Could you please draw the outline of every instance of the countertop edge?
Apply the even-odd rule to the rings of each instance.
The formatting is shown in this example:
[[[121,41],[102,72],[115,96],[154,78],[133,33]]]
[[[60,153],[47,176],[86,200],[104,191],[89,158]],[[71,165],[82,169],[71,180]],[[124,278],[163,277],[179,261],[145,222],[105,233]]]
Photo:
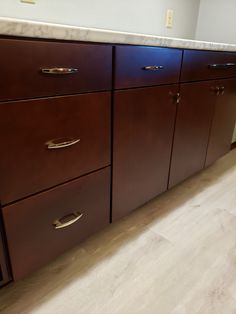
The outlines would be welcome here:
[[[98,43],[123,44],[130,45],[155,46],[184,49],[202,50],[225,51],[236,51],[236,45],[232,44],[228,44],[211,42],[192,40],[149,35],[116,31],[82,27],[68,25],[49,23],[19,19],[8,18],[6,17],[0,17],[0,35],[3,36],[29,37],[30,38],[52,39],[72,41],[82,41]]]

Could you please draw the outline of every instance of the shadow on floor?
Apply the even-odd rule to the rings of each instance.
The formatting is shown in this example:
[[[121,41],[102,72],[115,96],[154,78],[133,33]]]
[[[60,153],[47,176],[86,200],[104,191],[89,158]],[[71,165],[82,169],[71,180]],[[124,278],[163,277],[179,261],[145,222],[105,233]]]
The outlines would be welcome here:
[[[59,294],[67,285],[71,285],[76,281],[78,281],[94,268],[97,264],[101,263],[117,252],[123,246],[139,237],[145,230],[153,225],[159,220],[167,216],[178,207],[182,205],[192,198],[220,181],[229,172],[236,166],[236,150],[233,150],[226,156],[204,171],[196,175],[151,201],[135,211],[127,217],[111,225],[101,232],[91,237],[80,245],[58,258],[50,264],[29,276],[25,279],[15,283],[12,283],[0,290],[0,313],[29,313],[42,304],[50,300],[55,294]],[[14,312],[11,304],[14,303]]]

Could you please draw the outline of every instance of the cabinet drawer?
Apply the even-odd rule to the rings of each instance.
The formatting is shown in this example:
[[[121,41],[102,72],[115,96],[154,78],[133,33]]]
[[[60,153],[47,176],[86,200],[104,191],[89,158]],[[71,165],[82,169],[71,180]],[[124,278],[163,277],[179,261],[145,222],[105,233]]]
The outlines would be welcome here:
[[[115,88],[118,89],[134,87],[145,86],[174,83],[178,82],[179,78],[182,55],[182,51],[177,49],[147,47],[125,46],[116,46],[115,69]]]
[[[221,78],[228,77],[232,77],[236,76],[236,53],[226,52],[214,52],[204,51],[184,50],[183,63],[181,74],[181,80],[182,82],[202,80]]]
[[[18,99],[57,95],[61,95],[88,91],[109,90],[111,87],[111,81],[112,47],[107,45],[82,44],[74,43],[67,43],[44,41],[0,39],[0,71],[1,79],[0,100]],[[46,72],[50,69],[61,68],[77,69],[77,72],[68,74],[59,71],[51,73],[43,73],[43,68]]]
[[[3,208],[3,215],[6,231],[10,257],[14,280],[19,279],[46,263],[91,234],[109,224],[109,215],[110,211],[109,206],[110,198],[109,194],[110,188],[110,167],[83,177],[71,183],[65,184],[59,187]]]
[[[88,94],[27,101],[10,102],[0,104],[0,114],[1,118],[0,131],[1,152],[0,157],[0,195],[1,203],[5,204],[54,186],[106,166],[110,164],[110,92],[105,92]]]

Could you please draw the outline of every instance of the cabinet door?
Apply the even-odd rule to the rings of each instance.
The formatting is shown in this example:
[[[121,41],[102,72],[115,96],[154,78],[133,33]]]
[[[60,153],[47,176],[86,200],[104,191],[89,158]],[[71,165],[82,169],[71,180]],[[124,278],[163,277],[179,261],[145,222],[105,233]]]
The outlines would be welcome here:
[[[178,109],[173,147],[169,184],[170,188],[200,170],[204,168],[205,159],[206,157],[207,147],[215,100],[216,96],[214,89],[214,81],[184,84],[181,85],[180,90],[181,99],[179,104]]]
[[[4,285],[5,284],[9,281],[10,281],[10,277],[7,265],[6,257],[5,246],[4,247],[1,231],[1,225],[0,228],[0,286]]]
[[[176,102],[172,96],[178,92],[178,85],[166,86],[137,89],[115,92],[114,111],[114,132],[113,155],[113,220],[117,219],[143,204],[167,189],[167,185],[171,150],[176,110]]]
[[[220,92],[216,100],[212,125],[209,141],[207,156],[206,161],[206,167],[212,163],[219,158],[225,154],[230,151],[231,144],[232,140],[236,117],[236,79],[227,79],[227,80],[216,81],[216,87],[220,87]]]

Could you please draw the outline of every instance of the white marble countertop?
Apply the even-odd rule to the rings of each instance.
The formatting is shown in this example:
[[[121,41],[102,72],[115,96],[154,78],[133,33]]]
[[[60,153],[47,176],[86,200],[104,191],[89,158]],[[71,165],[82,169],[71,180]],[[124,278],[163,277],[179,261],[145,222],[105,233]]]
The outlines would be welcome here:
[[[78,27],[70,25],[56,24],[10,18],[0,17],[0,35],[15,36],[36,38],[53,39],[67,40],[84,41],[102,43],[125,44],[138,45],[155,46],[177,48],[223,51],[236,51],[236,44],[227,44],[211,42],[181,39],[157,36],[134,33],[123,32],[91,28]]]

